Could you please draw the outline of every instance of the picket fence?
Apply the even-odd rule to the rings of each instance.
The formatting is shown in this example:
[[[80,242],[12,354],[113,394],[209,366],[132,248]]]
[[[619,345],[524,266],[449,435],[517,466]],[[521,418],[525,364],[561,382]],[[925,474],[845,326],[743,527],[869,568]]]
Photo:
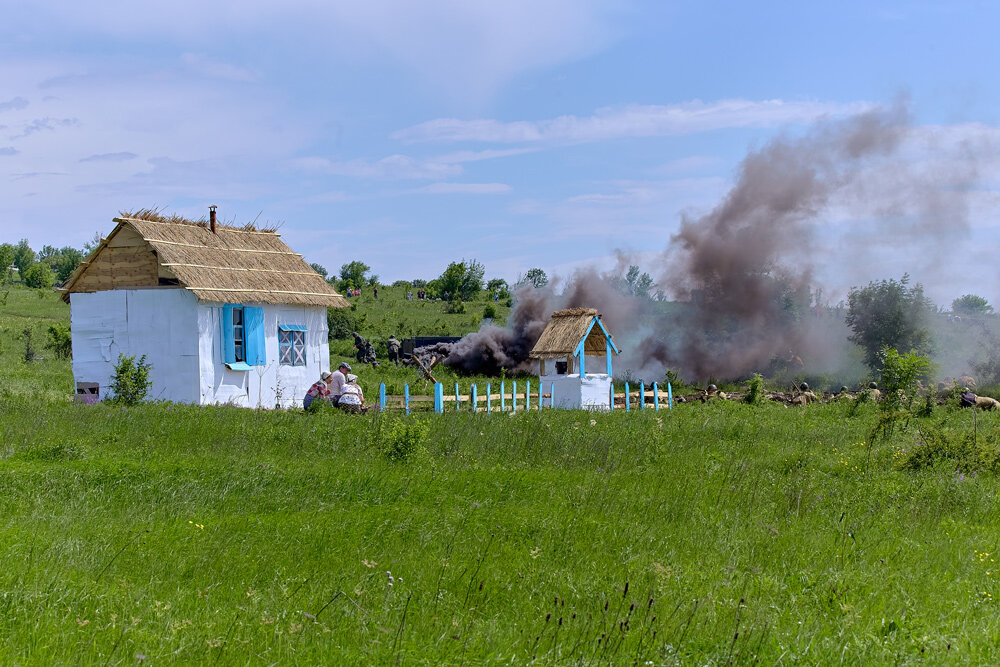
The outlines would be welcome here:
[[[401,409],[410,415],[412,403],[433,403],[433,411],[439,414],[445,411],[445,403],[454,403],[456,412],[463,411],[463,403],[471,412],[517,412],[521,401],[522,410],[537,410],[554,408],[555,384],[550,382],[549,392],[545,393],[543,383],[537,383],[538,390],[533,393],[531,381],[526,381],[524,393],[518,393],[518,381],[511,381],[509,394],[506,381],[501,381],[498,393],[494,393],[492,383],[487,383],[485,396],[479,396],[477,384],[472,385],[470,394],[462,395],[459,389],[459,383],[455,383],[454,395],[445,395],[443,383],[435,383],[433,396],[411,395],[408,383],[404,387],[404,393],[400,395],[387,395],[385,384],[380,382],[378,403],[380,410]],[[640,383],[638,391],[632,392],[627,381],[623,393],[614,393],[614,387],[609,393],[609,410],[615,410],[616,399],[623,399],[625,412],[630,412],[632,408],[632,395],[636,395],[639,410],[651,409],[658,411],[661,407],[661,390],[654,382],[648,395],[644,383]],[[673,409],[673,397],[671,385],[667,382],[664,408]],[[534,408],[531,402],[534,397]]]

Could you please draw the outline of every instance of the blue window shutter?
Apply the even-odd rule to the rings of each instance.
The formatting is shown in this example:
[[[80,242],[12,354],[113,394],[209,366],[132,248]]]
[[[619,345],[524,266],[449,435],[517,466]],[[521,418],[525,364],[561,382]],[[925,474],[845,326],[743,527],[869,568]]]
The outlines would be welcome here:
[[[244,314],[247,363],[252,366],[266,366],[266,358],[263,308],[244,306]]]
[[[222,312],[222,329],[223,351],[224,363],[230,364],[236,362],[233,326],[233,304],[224,304]]]

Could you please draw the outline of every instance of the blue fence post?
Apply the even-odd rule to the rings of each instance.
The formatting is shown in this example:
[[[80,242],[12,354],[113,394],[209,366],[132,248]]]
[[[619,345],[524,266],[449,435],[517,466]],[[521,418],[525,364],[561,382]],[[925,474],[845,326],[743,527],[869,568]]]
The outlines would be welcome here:
[[[501,412],[505,412],[505,404],[506,400],[505,391],[505,381],[502,380],[500,390],[500,408]]]
[[[443,412],[443,383],[435,383],[434,390],[434,406],[435,412],[439,414]]]
[[[543,397],[544,389],[544,383],[539,376],[538,387],[539,387],[538,394],[538,411],[542,410]]]
[[[629,384],[626,380],[625,385],[625,406],[626,412],[630,412],[630,395],[629,391],[630,389]]]
[[[530,406],[531,386],[530,381],[526,381],[526,391],[525,410],[530,412]]]
[[[517,408],[516,398],[517,398],[516,394],[517,390],[517,382],[512,380],[512,412],[516,412]]]
[[[615,394],[613,380],[610,384],[610,400],[609,411],[614,411],[614,402]]]
[[[653,385],[654,407],[654,410],[657,411],[659,410],[658,387],[657,383],[654,382]]]
[[[405,414],[410,414],[410,393],[408,383],[404,385],[404,400]]]
[[[456,381],[455,386],[456,411],[460,411],[460,404],[459,383]]]
[[[644,392],[645,392],[644,382],[640,382],[639,394],[640,406],[640,410],[644,410],[645,402],[645,396]]]
[[[672,392],[672,387],[670,382],[669,381],[667,386],[668,398],[668,408],[672,410],[673,405]]]
[[[471,390],[472,413],[477,413],[478,406],[477,385],[473,383]]]
[[[487,413],[491,413],[491,383],[487,383],[486,392],[487,390]]]
[[[384,383],[380,383],[379,390],[379,399],[380,411],[384,411],[386,406],[386,389]]]
[[[550,409],[554,408],[556,404],[555,405],[554,396],[555,398],[554,389],[554,382],[550,383]]]

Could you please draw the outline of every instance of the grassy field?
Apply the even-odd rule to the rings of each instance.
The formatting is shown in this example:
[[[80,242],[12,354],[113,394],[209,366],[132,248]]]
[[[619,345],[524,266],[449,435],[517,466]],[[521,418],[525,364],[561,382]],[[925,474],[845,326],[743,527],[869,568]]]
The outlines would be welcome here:
[[[0,661],[132,664],[139,657],[155,662],[417,664],[619,664],[821,663],[996,662],[1000,657],[1000,603],[995,561],[1000,528],[994,518],[997,486],[993,473],[957,473],[950,459],[916,473],[900,469],[915,441],[913,431],[868,455],[865,440],[874,416],[835,404],[800,410],[719,402],[643,414],[521,413],[516,416],[449,414],[436,418],[360,417],[155,405],[82,407],[6,396],[0,416],[0,550]],[[400,424],[422,424],[429,431],[408,460],[392,462],[384,455],[407,434]],[[932,420],[962,430],[972,412],[944,411]],[[979,414],[978,431],[995,448],[997,418]]]
[[[877,408],[839,403],[797,409],[718,402],[679,405],[674,411],[597,414],[569,412],[359,416],[160,404],[76,406],[68,400],[69,364],[40,349],[44,361],[23,362],[23,328],[32,327],[40,348],[48,322],[67,318],[64,303],[13,289],[0,307],[0,538],[0,663],[5,664],[615,664],[992,664],[1000,660],[997,479],[1000,415],[944,407],[897,430],[890,440],[871,442]]]

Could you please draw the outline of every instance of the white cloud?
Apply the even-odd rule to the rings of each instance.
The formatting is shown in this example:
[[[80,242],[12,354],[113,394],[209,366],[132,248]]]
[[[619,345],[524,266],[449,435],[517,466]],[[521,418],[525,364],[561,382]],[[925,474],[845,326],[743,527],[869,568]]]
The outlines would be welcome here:
[[[22,97],[16,97],[5,102],[0,102],[0,112],[11,110],[21,110],[28,106],[28,100]]]
[[[230,64],[213,60],[203,54],[185,53],[181,57],[182,63],[191,71],[207,78],[215,78],[238,82],[251,82],[256,77],[247,69]]]
[[[859,102],[845,104],[775,100],[756,101],[733,99],[709,103],[697,100],[676,105],[637,105],[598,109],[592,116],[582,117],[569,115],[547,120],[506,122],[492,119],[468,120],[445,118],[427,121],[393,133],[392,138],[410,142],[443,141],[450,142],[471,141],[495,143],[579,143],[621,138],[681,135],[728,128],[752,128],[777,127],[791,123],[807,123],[824,116],[853,114],[871,107],[869,103]]]
[[[509,185],[501,183],[470,183],[438,182],[423,187],[413,191],[414,193],[431,194],[505,194],[509,193],[513,190]]]
[[[114,153],[108,153],[96,154],[80,159],[79,162],[121,162],[134,159],[139,156],[130,152],[116,152]]]
[[[499,88],[523,72],[568,62],[593,54],[611,43],[619,35],[618,19],[632,2],[619,0],[505,0],[499,3],[474,0],[424,0],[417,2],[370,0],[363,2],[319,2],[315,0],[290,0],[280,3],[261,0],[204,2],[200,0],[177,0],[167,3],[138,3],[128,0],[111,0],[87,6],[66,0],[49,0],[4,12],[11,38],[34,32],[49,39],[68,34],[106,35],[120,40],[135,40],[149,34],[198,51],[224,31],[228,39],[249,40],[280,50],[293,49],[335,66],[387,62],[464,103],[488,100]],[[243,70],[208,66],[219,75],[244,76]]]
[[[516,149],[471,151],[458,151],[442,155],[420,158],[399,154],[395,154],[376,160],[357,159],[344,161],[331,160],[321,156],[310,156],[295,158],[288,161],[288,166],[300,171],[368,179],[393,180],[431,180],[451,178],[463,173],[462,163],[474,162],[518,155],[534,151],[533,147]]]
[[[462,174],[462,168],[456,164],[438,161],[433,159],[423,160],[404,155],[395,154],[375,161],[360,159],[345,161],[332,161],[326,158],[312,156],[290,160],[289,165],[296,169],[323,174],[344,176],[369,179],[396,180],[426,180],[447,178]]]
[[[37,219],[53,220],[43,233],[63,235],[64,242],[81,244],[97,227],[103,228],[120,208],[169,204],[182,200],[233,205],[238,199],[252,199],[277,187],[261,174],[272,174],[274,165],[303,149],[315,127],[293,107],[285,107],[276,96],[263,94],[258,85],[192,78],[173,70],[119,69],[117,63],[50,60],[0,61],[0,77],[6,90],[29,102],[3,111],[5,155],[2,159],[5,178],[0,178],[0,216],[14,233],[38,235]],[[66,218],[67,209],[80,212],[75,223]]]

